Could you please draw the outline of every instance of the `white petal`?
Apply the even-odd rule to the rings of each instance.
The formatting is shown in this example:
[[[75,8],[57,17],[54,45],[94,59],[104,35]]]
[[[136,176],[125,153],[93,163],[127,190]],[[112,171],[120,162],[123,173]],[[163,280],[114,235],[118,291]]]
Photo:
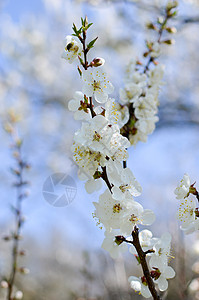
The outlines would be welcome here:
[[[149,290],[148,286],[142,285],[141,294],[144,296],[142,297],[149,298],[152,296]]]
[[[87,71],[83,71],[82,76],[83,82],[91,83],[94,82],[94,73],[92,69],[92,71],[90,70],[85,70]]]
[[[164,291],[167,290],[168,287],[168,283],[166,279],[162,276],[160,276],[160,278],[156,281],[160,290],[160,291]]]
[[[91,115],[90,112],[87,113],[82,110],[79,111],[78,109],[74,114],[74,119],[76,120],[89,121],[91,119]]]
[[[108,99],[108,94],[104,92],[98,92],[96,91],[94,92],[95,100],[100,103],[105,103]]]
[[[80,106],[80,102],[76,100],[73,99],[69,101],[68,104],[68,109],[71,111],[77,111]]]
[[[151,210],[148,209],[144,210],[144,211],[142,215],[142,219],[141,217],[142,221],[142,224],[145,225],[150,225],[154,222],[156,217],[155,216],[154,212]]]
[[[87,97],[92,97],[93,95],[93,89],[92,85],[89,85],[85,83],[83,86],[82,91]]]
[[[114,87],[111,83],[106,81],[106,92],[109,94],[113,93],[114,89]]]
[[[175,276],[175,272],[173,268],[169,266],[167,266],[164,272],[164,274],[165,278],[169,279],[170,278],[174,278]]]
[[[114,186],[112,189],[112,191],[113,195],[112,195],[114,199],[119,200],[123,200],[124,198],[124,194],[118,187]]]
[[[134,276],[130,276],[128,279],[129,282],[131,287],[132,288],[136,291],[139,291],[140,293],[141,289],[141,283],[140,279]]]
[[[90,194],[101,189],[102,185],[101,180],[96,180],[90,179],[92,180],[88,180],[85,184],[85,188],[87,192],[88,193]]]

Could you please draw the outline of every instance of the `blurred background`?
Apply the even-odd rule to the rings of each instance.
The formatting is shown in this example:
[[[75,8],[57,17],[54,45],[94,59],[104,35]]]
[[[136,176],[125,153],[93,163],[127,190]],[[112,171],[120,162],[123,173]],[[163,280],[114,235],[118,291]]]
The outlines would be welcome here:
[[[129,254],[114,261],[101,248],[104,230],[100,230],[92,216],[94,209],[92,202],[98,200],[99,192],[89,195],[85,192],[84,185],[77,177],[77,167],[72,163],[70,150],[74,133],[81,124],[73,120],[72,113],[68,111],[67,104],[77,90],[81,90],[81,83],[77,76],[77,70],[61,58],[65,36],[72,33],[71,27],[73,22],[80,27],[80,18],[87,15],[90,22],[94,23],[89,32],[89,39],[99,37],[95,47],[90,54],[92,58],[99,56],[106,59],[106,70],[115,88],[114,97],[118,100],[119,88],[123,86],[123,77],[126,66],[130,59],[140,57],[145,50],[145,39],[150,37],[145,28],[145,24],[160,15],[166,1],[160,0],[114,1],[92,0],[88,2],[61,0],[37,0],[33,1],[17,0],[0,0],[0,109],[1,120],[0,183],[1,198],[0,221],[0,232],[2,236],[10,232],[14,225],[10,206],[15,203],[16,193],[12,185],[13,180],[10,170],[14,163],[10,148],[10,139],[2,126],[9,112],[13,111],[21,117],[17,126],[19,134],[23,140],[22,155],[32,166],[26,177],[31,183],[29,198],[24,201],[23,210],[26,220],[23,230],[22,248],[26,248],[27,254],[21,263],[30,269],[29,276],[19,275],[17,281],[18,288],[24,290],[24,299],[50,300],[141,299],[134,291],[129,289],[127,279],[129,275],[141,274],[133,256]],[[155,131],[148,139],[146,144],[141,143],[130,149],[128,165],[143,188],[143,192],[139,199],[145,208],[152,208],[157,214],[157,220],[151,229],[156,237],[167,231],[171,232],[173,239],[171,265],[176,269],[177,277],[169,282],[170,288],[164,299],[199,299],[199,262],[197,262],[199,251],[198,235],[184,236],[180,232],[175,216],[178,204],[173,191],[186,171],[199,188],[199,53],[199,1],[179,0],[179,13],[174,24],[179,32],[175,36],[176,44],[165,49],[160,60],[166,67],[163,86],[160,95],[159,122]],[[64,207],[56,207],[47,203],[42,194],[43,184],[51,174],[60,172],[71,176],[75,183],[77,193],[73,202]],[[0,276],[9,273],[10,267],[11,244],[1,241],[0,246]],[[5,300],[5,290],[0,289],[0,299]]]

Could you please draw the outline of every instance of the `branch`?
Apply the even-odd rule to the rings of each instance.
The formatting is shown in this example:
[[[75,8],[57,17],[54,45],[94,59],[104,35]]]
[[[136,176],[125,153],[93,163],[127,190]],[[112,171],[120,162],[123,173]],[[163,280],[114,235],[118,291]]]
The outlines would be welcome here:
[[[148,287],[154,299],[155,300],[159,300],[161,299],[157,292],[155,288],[155,285],[151,276],[150,273],[146,260],[146,255],[145,251],[144,253],[140,244],[139,237],[139,229],[135,226],[133,231],[132,232],[133,241],[132,243],[136,249],[137,252],[139,257],[141,266],[148,285]]]
[[[154,300],[161,300],[161,299],[157,292],[155,288],[155,285],[151,276],[150,273],[147,263],[146,259],[146,255],[153,252],[153,250],[149,250],[145,252],[142,249],[139,239],[139,231],[138,227],[135,226],[133,231],[132,232],[133,241],[129,240],[125,240],[127,239],[125,237],[121,236],[116,237],[117,240],[122,243],[123,242],[129,243],[133,245],[134,245],[138,255],[140,264],[141,264],[143,272],[147,282],[148,287],[152,295]]]

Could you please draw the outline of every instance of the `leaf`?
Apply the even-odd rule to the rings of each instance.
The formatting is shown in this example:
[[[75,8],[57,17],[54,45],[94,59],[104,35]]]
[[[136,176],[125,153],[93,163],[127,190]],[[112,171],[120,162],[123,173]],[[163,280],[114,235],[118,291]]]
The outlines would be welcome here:
[[[93,23],[91,23],[86,26],[86,30],[89,28],[91,28],[89,27],[93,25]]]
[[[79,36],[82,32],[82,27],[78,30],[75,24],[73,22],[73,27],[72,28],[75,33],[76,34],[71,34],[74,36],[80,37]]]
[[[79,65],[77,68],[80,76],[82,75],[82,72],[80,68],[79,69]]]
[[[98,38],[97,36],[95,39],[90,42],[87,46],[88,50],[90,50],[93,46],[94,48],[94,44]]]

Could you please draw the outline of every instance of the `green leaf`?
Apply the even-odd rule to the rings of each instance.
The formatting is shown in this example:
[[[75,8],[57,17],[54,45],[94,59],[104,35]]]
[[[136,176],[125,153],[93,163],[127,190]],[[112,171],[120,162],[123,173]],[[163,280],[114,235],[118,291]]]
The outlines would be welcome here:
[[[87,46],[88,50],[90,50],[93,46],[94,48],[94,44],[98,38],[97,36],[95,39],[90,42]]]
[[[75,33],[76,34],[77,34],[77,30],[78,31],[75,24],[73,22],[73,27],[72,28]]]
[[[73,27],[72,28],[75,33],[76,34],[71,34],[74,36],[80,37],[79,36],[82,32],[82,27],[78,30],[75,24],[73,22]]]
[[[92,23],[91,23],[86,26],[86,30],[92,26],[94,24]]]

